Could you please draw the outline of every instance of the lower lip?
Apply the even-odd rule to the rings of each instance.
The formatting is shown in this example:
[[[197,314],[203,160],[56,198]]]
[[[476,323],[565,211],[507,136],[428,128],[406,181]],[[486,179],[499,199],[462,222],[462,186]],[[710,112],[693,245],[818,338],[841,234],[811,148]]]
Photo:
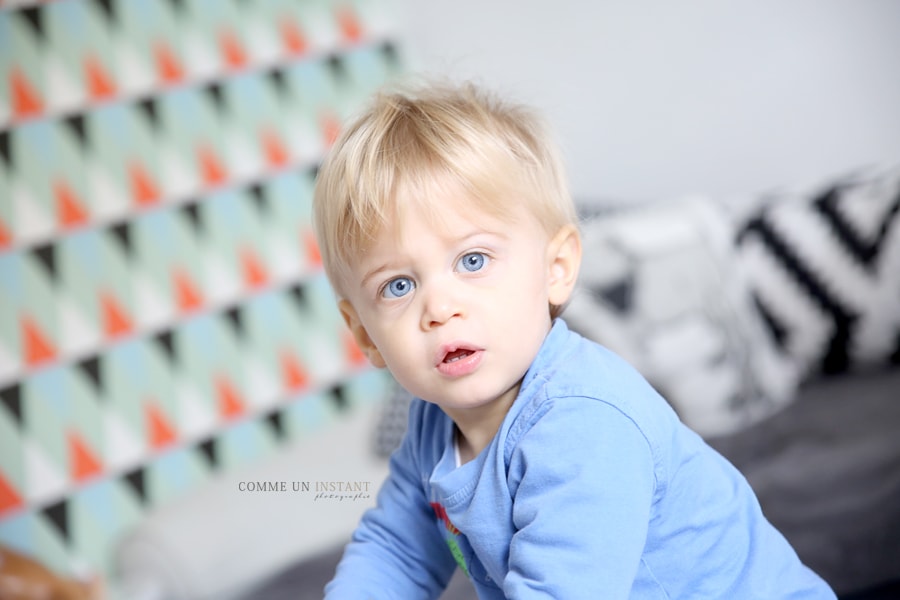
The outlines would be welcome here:
[[[459,377],[470,374],[476,370],[482,361],[483,355],[483,351],[478,350],[473,352],[465,357],[452,362],[443,362],[437,365],[438,371],[443,375],[449,377]]]

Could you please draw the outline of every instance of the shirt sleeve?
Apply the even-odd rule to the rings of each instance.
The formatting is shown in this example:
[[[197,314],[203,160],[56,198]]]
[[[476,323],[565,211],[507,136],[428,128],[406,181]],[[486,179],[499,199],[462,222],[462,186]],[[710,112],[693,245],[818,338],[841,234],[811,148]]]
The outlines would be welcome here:
[[[639,567],[647,535],[656,482],[653,455],[649,442],[635,423],[619,409],[607,403],[592,398],[558,398],[547,403],[545,410],[519,438],[510,457],[510,488],[513,493],[513,524],[515,531],[510,544],[509,570],[502,589],[508,599],[561,598],[572,600],[583,598],[628,598]]]
[[[436,517],[427,500],[418,466],[414,439],[420,434],[421,410],[411,410],[409,429],[400,447],[391,457],[389,475],[378,494],[376,507],[366,512],[354,533],[337,568],[334,579],[325,587],[325,599],[349,600],[370,598],[409,600],[438,598],[450,580],[456,564],[436,524]]]

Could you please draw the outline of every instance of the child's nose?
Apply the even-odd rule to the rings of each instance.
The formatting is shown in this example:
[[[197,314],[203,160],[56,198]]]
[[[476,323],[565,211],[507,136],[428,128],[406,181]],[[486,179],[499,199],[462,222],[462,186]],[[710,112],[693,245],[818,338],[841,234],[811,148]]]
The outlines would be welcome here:
[[[446,323],[455,317],[461,317],[464,313],[463,307],[458,295],[452,289],[451,285],[433,286],[425,295],[422,319],[422,328],[427,331]]]

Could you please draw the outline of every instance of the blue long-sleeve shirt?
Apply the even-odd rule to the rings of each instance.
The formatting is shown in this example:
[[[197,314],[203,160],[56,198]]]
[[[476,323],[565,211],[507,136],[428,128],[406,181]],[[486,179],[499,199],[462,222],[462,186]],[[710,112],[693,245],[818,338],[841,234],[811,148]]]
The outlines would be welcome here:
[[[520,392],[490,445],[471,462],[456,465],[453,422],[435,405],[416,399],[411,406],[407,435],[391,459],[390,475],[380,491],[377,506],[365,514],[326,591],[327,598],[346,600],[358,598],[396,599],[438,598],[457,565],[468,573],[481,599],[508,598],[605,599],[626,598],[759,598],[835,598],[827,583],[802,564],[788,542],[764,517],[749,484],[734,467],[679,421],[670,407],[636,371],[610,351],[569,331],[558,318],[522,383]]]

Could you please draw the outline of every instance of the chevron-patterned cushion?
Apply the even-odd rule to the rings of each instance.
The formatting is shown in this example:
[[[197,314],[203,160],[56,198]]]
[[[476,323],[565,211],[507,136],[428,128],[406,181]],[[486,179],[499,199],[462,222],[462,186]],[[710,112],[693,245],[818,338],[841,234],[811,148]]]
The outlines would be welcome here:
[[[784,353],[800,364],[803,374],[838,373],[858,368],[900,363],[900,180],[900,167],[864,172],[833,181],[811,193],[782,194],[769,199],[740,224],[737,239],[737,258],[746,273],[753,302],[772,337]]]
[[[711,198],[698,198],[625,208],[587,220],[582,226],[585,254],[577,291],[563,316],[572,328],[612,349],[634,365],[670,402],[686,424],[702,435],[719,435],[738,430],[776,411],[792,399],[799,379],[795,365],[774,345],[753,305],[742,272],[736,268],[733,219]]]

